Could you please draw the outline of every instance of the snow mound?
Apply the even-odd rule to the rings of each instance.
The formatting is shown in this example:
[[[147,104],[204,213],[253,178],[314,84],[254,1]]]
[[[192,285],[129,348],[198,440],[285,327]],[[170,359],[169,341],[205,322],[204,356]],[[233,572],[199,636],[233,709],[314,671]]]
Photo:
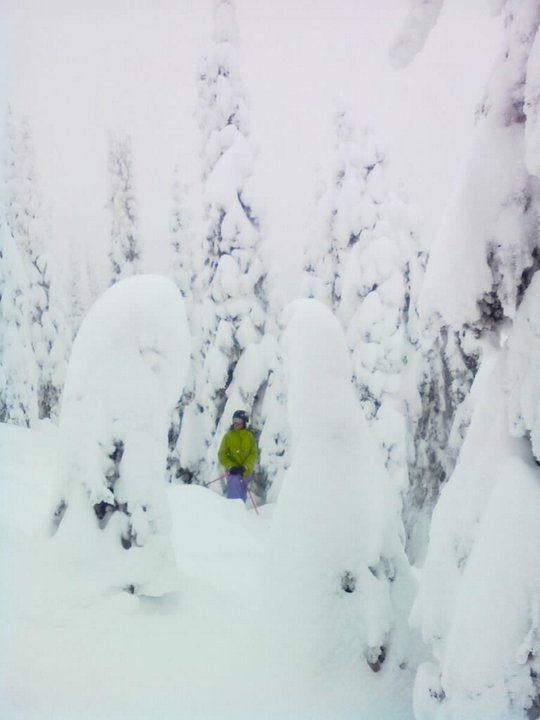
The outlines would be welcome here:
[[[190,354],[190,339],[183,300],[175,285],[164,277],[149,275],[125,279],[107,290],[90,310],[73,345],[67,376],[60,419],[60,488],[56,511],[57,537],[69,547],[85,548],[87,558],[95,552],[116,556],[118,568],[129,568],[128,573],[118,570],[120,586],[126,584],[141,592],[160,594],[172,584],[174,563],[167,536],[170,529],[170,520],[165,491],[167,436],[170,414],[183,390]]]
[[[403,659],[403,636],[405,621],[397,608],[411,605],[412,580],[402,547],[398,497],[389,478],[376,440],[371,436],[354,393],[345,338],[337,320],[323,304],[313,299],[296,301],[286,308],[284,319],[286,327],[282,341],[287,370],[289,419],[292,432],[291,463],[276,505],[270,539],[267,578],[268,618],[292,671],[295,665],[314,669],[331,668],[337,674],[352,672],[363,678],[368,690],[381,669],[399,685],[399,670],[392,674]]]

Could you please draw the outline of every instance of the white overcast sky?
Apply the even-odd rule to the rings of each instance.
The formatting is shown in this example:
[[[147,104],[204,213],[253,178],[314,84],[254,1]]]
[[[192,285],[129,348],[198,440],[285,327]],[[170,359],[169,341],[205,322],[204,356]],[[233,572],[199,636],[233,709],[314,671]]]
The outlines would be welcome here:
[[[434,233],[446,199],[472,137],[474,112],[502,43],[501,20],[488,17],[488,0],[448,0],[428,43],[410,67],[401,71],[391,67],[387,51],[407,12],[406,0],[236,0],[243,81],[250,107],[252,137],[259,153],[256,168],[266,220],[266,239],[283,267],[295,268],[314,187],[314,167],[326,165],[331,157],[333,103],[336,96],[347,98],[360,128],[367,123],[373,127],[425,222],[427,240]],[[122,128],[133,135],[135,173],[141,228],[146,244],[162,248],[167,234],[171,202],[170,186],[174,165],[181,162],[187,183],[197,183],[199,141],[194,116],[197,66],[211,39],[212,0],[2,0],[0,12],[5,36],[6,96],[17,114],[30,117],[44,196],[51,213],[55,240],[61,250],[72,242],[105,245],[108,230],[106,159],[108,131]],[[158,252],[149,270],[160,269]]]

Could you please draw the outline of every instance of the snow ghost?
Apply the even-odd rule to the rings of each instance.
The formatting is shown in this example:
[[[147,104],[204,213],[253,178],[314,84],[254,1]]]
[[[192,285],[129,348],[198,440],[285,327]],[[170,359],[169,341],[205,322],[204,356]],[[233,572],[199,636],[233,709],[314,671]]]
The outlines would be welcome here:
[[[114,564],[110,581],[139,594],[159,595],[174,587],[175,565],[168,537],[170,521],[165,491],[165,476],[168,427],[171,413],[183,390],[190,357],[190,338],[183,298],[174,284],[166,278],[155,275],[141,275],[122,280],[107,290],[90,310],[74,343],[68,369],[60,418],[60,489],[54,520],[56,537],[75,548],[93,543],[96,553],[101,546],[109,564]]]
[[[292,658],[292,664],[347,668],[371,678],[383,668],[399,666],[403,660],[404,638],[407,634],[405,613],[397,609],[407,607],[413,589],[411,574],[403,550],[397,490],[391,484],[380,450],[365,421],[352,384],[350,361],[343,332],[337,320],[321,302],[309,299],[296,301],[286,308],[284,318],[286,326],[282,339],[287,378],[288,415],[292,433],[291,460],[276,507],[270,542],[267,578],[268,616],[277,636],[282,638],[284,658]]]

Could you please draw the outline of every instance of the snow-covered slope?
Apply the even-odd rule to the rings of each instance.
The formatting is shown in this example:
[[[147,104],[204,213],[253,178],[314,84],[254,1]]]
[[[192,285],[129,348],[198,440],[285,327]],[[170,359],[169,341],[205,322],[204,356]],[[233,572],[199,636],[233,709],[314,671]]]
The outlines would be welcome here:
[[[268,639],[276,628],[268,627],[261,609],[261,572],[273,507],[261,507],[259,515],[240,501],[229,501],[210,489],[190,485],[168,487],[168,497],[173,523],[171,535],[178,567],[178,591],[161,598],[141,598],[125,592],[103,594],[94,576],[97,549],[88,548],[84,563],[70,564],[46,532],[51,486],[56,469],[57,430],[49,424],[32,431],[4,425],[0,425],[0,454],[3,466],[0,512],[2,591],[2,639],[0,655],[0,717],[5,720],[206,720],[344,719],[358,716],[367,699],[358,677],[285,674],[282,655]],[[394,688],[402,700],[399,714],[384,717],[411,720],[410,702],[411,688]],[[371,708],[377,699],[370,695]]]
[[[50,488],[55,470],[56,432],[51,425],[32,431],[0,425],[0,452],[3,467],[1,495],[2,581],[2,649],[0,653],[0,716],[5,720],[100,720],[198,718],[252,717],[250,709],[261,705],[253,695],[265,691],[259,665],[255,664],[257,625],[253,607],[259,602],[258,560],[264,541],[268,522],[238,502],[229,501],[201,487],[171,486],[168,497],[174,524],[172,534],[178,566],[178,592],[161,599],[140,599],[126,592],[103,594],[95,576],[100,549],[87,547],[84,562],[71,565],[45,533]]]

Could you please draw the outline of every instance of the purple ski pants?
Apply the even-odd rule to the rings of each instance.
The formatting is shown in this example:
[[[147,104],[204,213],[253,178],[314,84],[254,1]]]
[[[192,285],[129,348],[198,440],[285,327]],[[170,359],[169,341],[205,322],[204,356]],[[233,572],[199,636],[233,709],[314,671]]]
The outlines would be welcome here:
[[[229,499],[242,499],[245,503],[247,500],[247,490],[251,477],[247,476],[233,475],[229,474],[227,478],[227,482],[226,497]]]

